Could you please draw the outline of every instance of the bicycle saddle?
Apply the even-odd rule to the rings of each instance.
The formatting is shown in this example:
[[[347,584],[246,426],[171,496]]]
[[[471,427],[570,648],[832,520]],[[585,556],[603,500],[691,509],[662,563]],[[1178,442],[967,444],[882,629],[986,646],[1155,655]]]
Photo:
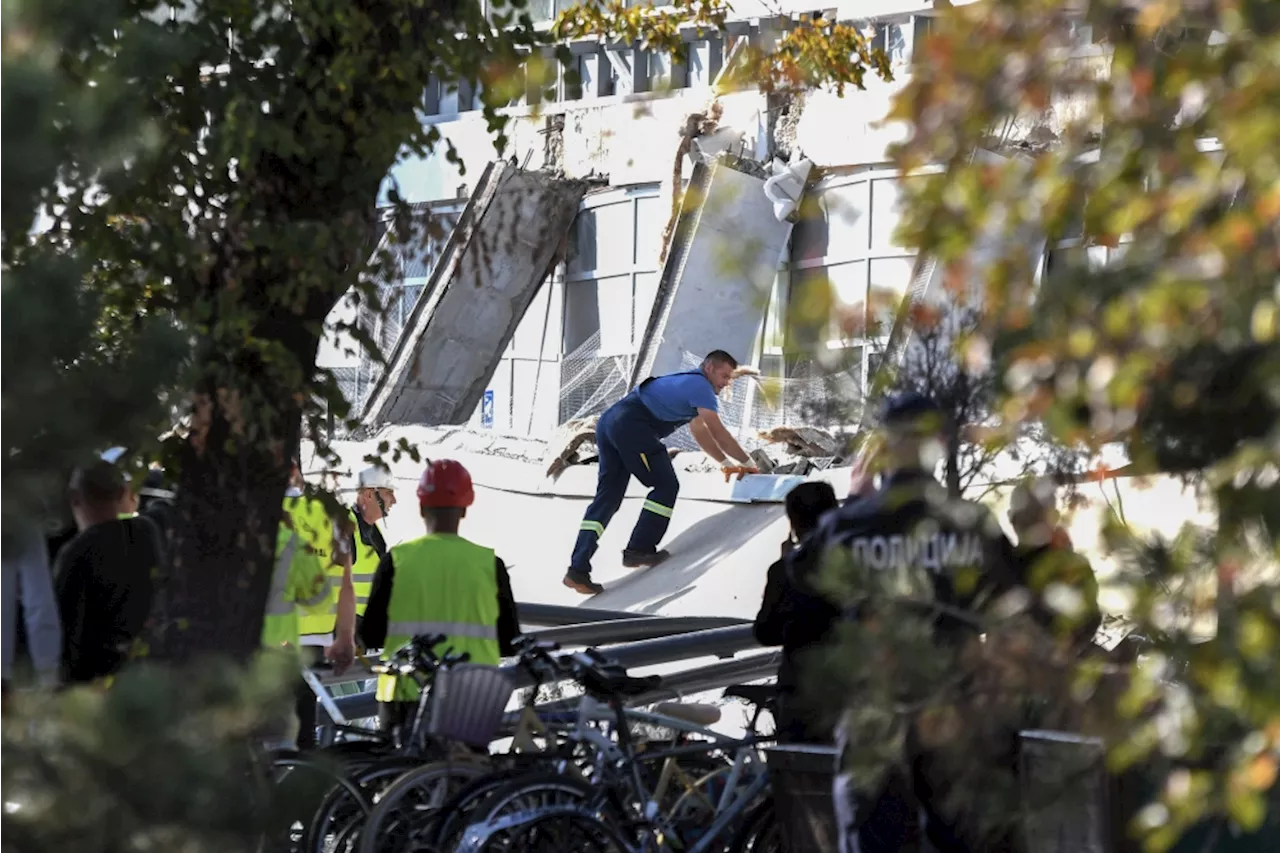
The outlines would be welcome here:
[[[640,695],[658,687],[661,683],[660,676],[633,677],[627,674],[625,670],[620,668],[581,668],[577,676],[584,689],[590,694],[598,698],[628,698]]]

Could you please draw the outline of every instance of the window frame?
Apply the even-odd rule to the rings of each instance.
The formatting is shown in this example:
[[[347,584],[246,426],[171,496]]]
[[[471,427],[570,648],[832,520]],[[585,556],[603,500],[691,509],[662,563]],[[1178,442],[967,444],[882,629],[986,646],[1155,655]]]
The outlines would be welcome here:
[[[624,348],[600,347],[595,350],[596,357],[634,356],[637,352],[643,330],[637,331],[637,317],[642,308],[637,302],[638,277],[647,274],[661,275],[662,268],[657,257],[648,262],[638,260],[640,222],[639,202],[644,199],[661,199],[661,183],[646,183],[621,186],[586,196],[580,205],[578,213],[616,205],[630,205],[632,262],[604,269],[598,267],[584,270],[572,270],[566,259],[563,287],[561,334],[561,358],[576,350],[565,350],[565,335],[569,327],[568,318],[572,285],[626,276],[630,287],[630,325],[629,344]],[[599,316],[595,332],[600,332]],[[577,229],[577,216],[571,228]]]

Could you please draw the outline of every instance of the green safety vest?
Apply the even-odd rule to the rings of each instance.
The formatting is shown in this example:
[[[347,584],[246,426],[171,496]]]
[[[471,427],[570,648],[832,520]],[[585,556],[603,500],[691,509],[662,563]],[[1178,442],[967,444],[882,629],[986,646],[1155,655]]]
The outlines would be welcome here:
[[[309,551],[301,537],[282,523],[279,527],[276,549],[276,558],[264,618],[261,640],[264,648],[275,649],[286,646],[297,649],[300,642],[300,624],[305,615],[325,606],[330,596],[332,583],[319,558]]]
[[[303,497],[289,497],[284,499],[284,508],[293,521],[293,528],[301,536],[302,540],[320,560],[321,564],[335,580],[324,607],[318,607],[300,619],[300,633],[305,635],[314,634],[321,635],[330,634],[335,630],[338,598],[342,576],[342,567],[332,566],[331,555],[333,540],[333,525],[328,513],[320,501]]]
[[[352,522],[357,524],[357,529],[354,535],[355,551],[352,568],[352,579],[356,602],[356,616],[363,616],[372,587],[373,582],[381,557],[373,547],[364,543],[358,533],[358,522],[355,516],[356,510],[351,510]],[[341,567],[338,567],[338,576],[341,581]]]
[[[470,663],[496,665],[500,662],[497,626],[499,615],[498,592],[494,552],[455,535],[433,534],[392,547],[390,552],[393,556],[395,572],[388,609],[388,626],[383,659],[409,642],[418,634],[444,633],[448,639],[436,650],[440,653],[451,647],[453,652],[470,654]],[[415,701],[420,690],[414,679],[380,675],[376,697],[380,701]]]

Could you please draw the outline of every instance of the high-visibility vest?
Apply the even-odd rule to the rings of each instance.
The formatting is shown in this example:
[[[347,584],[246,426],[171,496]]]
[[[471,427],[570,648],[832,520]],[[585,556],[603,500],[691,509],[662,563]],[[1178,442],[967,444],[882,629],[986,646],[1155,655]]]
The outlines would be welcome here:
[[[309,550],[301,537],[282,523],[278,532],[275,564],[265,611],[261,640],[263,648],[298,647],[300,643],[300,622],[304,615],[313,610],[325,606],[331,594],[331,580],[320,559]]]
[[[352,579],[356,602],[356,616],[363,616],[372,587],[373,582],[381,557],[373,547],[364,543],[359,534],[355,510],[351,510],[351,516],[357,530],[354,535],[355,551],[352,567]],[[339,578],[341,573],[339,566]]]
[[[331,577],[335,579],[325,606],[317,608],[300,618],[300,634],[330,634],[335,630],[338,598],[343,568],[332,565],[333,525],[327,511],[320,501],[303,497],[287,497],[284,501],[284,509],[292,518],[294,528]]]
[[[500,660],[497,626],[499,615],[498,592],[494,552],[456,535],[432,534],[391,548],[395,570],[388,610],[388,627],[383,660],[412,640],[415,635],[439,633],[448,637],[437,649],[440,654],[451,647],[453,652],[470,654],[470,663],[497,665]],[[418,699],[419,689],[414,679],[383,675],[379,677],[376,697],[380,701],[412,701]]]

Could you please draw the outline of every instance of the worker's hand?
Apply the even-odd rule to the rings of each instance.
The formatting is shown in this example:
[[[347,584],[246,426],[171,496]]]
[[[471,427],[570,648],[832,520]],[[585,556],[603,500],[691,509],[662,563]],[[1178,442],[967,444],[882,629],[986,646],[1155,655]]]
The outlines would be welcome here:
[[[759,474],[759,469],[754,466],[742,464],[730,459],[725,459],[721,464],[721,469],[727,483],[735,474],[739,481],[748,474]]]
[[[355,642],[350,638],[340,638],[325,648],[325,656],[333,665],[335,674],[340,675],[348,669],[354,661],[356,653]]]

